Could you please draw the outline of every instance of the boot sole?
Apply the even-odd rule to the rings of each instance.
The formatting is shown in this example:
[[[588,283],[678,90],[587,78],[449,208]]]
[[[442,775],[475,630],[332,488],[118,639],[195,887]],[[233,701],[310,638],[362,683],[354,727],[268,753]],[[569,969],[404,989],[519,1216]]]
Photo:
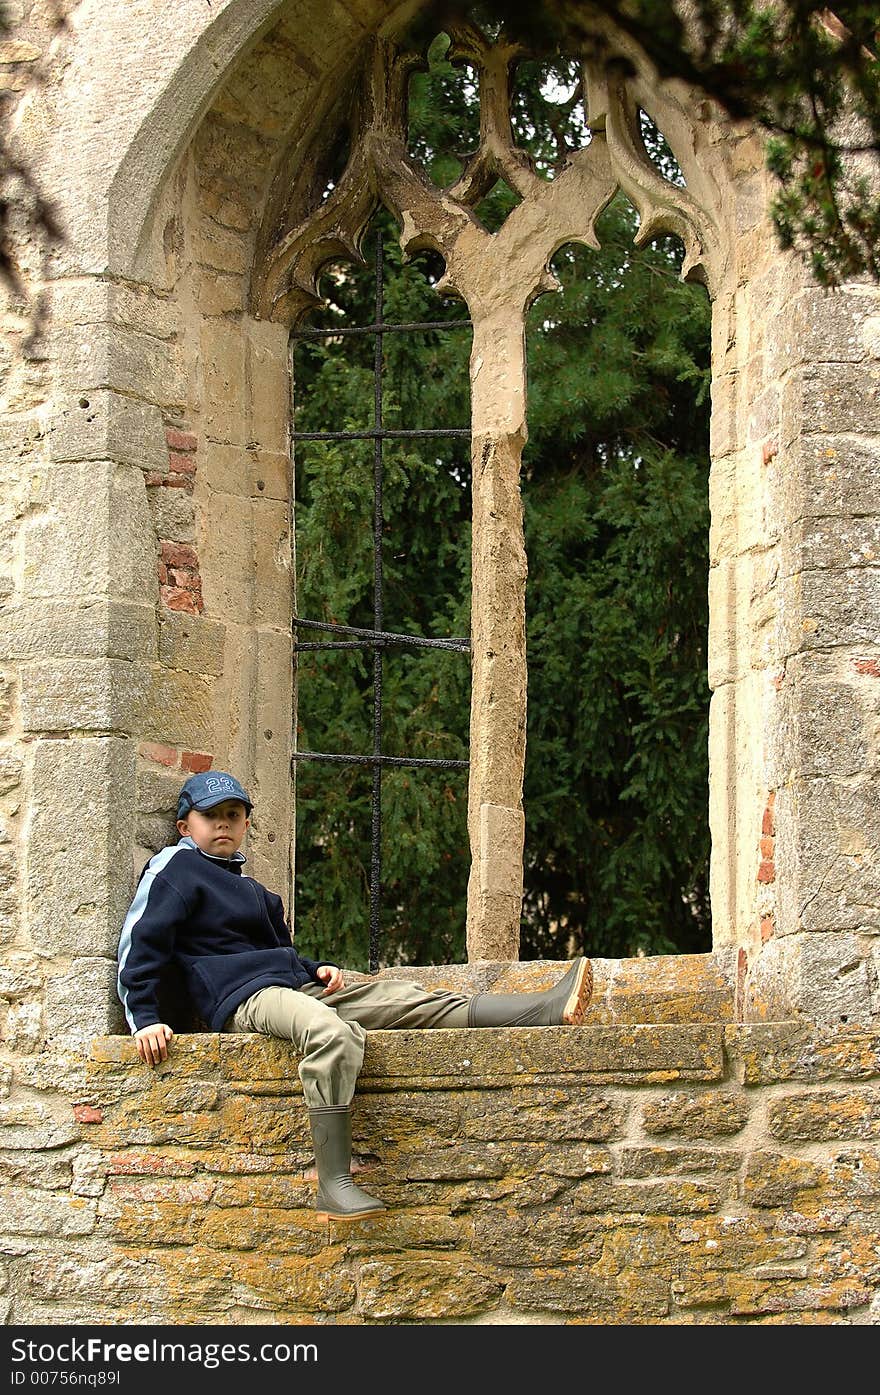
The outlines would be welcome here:
[[[567,1025],[582,1025],[592,998],[593,988],[593,972],[591,962],[588,958],[583,958],[580,963],[571,992],[566,1002],[562,1016],[563,1023]]]
[[[320,1210],[316,1214],[318,1219],[324,1222],[334,1221],[339,1222],[349,1222],[362,1220],[385,1214],[387,1208],[383,1206],[354,1213],[338,1214]]]

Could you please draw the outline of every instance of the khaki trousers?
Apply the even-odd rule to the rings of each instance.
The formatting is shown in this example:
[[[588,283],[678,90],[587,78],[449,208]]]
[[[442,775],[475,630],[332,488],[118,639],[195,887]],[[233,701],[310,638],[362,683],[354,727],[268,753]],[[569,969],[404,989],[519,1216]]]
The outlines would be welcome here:
[[[428,991],[409,981],[380,979],[348,986],[324,998],[324,986],[313,982],[300,989],[278,986],[264,988],[242,1003],[227,1024],[227,1031],[260,1033],[290,1041],[300,1056],[298,1069],[307,1108],[350,1104],[364,1057],[367,1030],[467,1027],[469,997],[445,991]]]

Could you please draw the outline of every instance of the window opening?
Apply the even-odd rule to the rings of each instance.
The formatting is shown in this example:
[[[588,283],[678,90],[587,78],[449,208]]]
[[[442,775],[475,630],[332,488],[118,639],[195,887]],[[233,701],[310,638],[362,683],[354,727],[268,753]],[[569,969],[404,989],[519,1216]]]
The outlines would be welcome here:
[[[389,767],[417,767],[443,770],[468,769],[469,760],[389,755],[383,752],[383,657],[386,650],[398,648],[415,650],[433,649],[470,653],[469,637],[434,637],[385,630],[383,537],[385,520],[383,507],[384,443],[389,440],[470,438],[470,428],[445,427],[417,429],[384,426],[384,336],[391,334],[413,334],[429,331],[443,332],[472,326],[469,319],[396,322],[385,320],[384,261],[381,224],[377,226],[375,245],[374,317],[372,324],[294,329],[290,340],[373,336],[373,426],[359,430],[327,431],[291,431],[294,450],[303,443],[364,440],[373,442],[372,521],[373,559],[373,624],[371,628],[332,623],[296,615],[292,621],[295,632],[294,661],[305,651],[364,650],[372,654],[372,746],[369,752],[347,753],[304,750],[293,752],[291,770],[293,776],[297,762],[321,762],[372,767],[370,884],[369,889],[369,972],[375,974],[379,970],[382,891],[382,771]],[[339,638],[308,640],[297,635],[318,632],[331,634]]]
[[[598,249],[564,245],[550,263],[562,289],[535,302],[528,317],[529,440],[523,455],[523,498],[530,581],[527,597],[529,695],[524,796],[529,821],[521,940],[524,957],[561,957],[584,950],[609,957],[705,952],[710,948],[708,786],[708,473],[710,305],[703,287],[681,282],[682,244],[671,236],[635,248],[636,210],[618,194],[597,222]],[[562,691],[588,698],[559,700]]]

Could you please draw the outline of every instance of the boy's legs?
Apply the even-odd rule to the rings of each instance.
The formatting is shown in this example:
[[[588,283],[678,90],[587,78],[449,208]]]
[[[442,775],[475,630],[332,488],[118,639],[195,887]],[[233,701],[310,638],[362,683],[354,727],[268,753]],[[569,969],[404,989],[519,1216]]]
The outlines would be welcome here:
[[[259,991],[239,1006],[232,1018],[232,1031],[254,1032],[290,1041],[300,1056],[299,1071],[305,1102],[308,1108],[350,1104],[363,1061],[366,1039],[365,1030],[356,1019],[346,1020],[326,1002],[318,1000],[310,992],[274,985]],[[308,985],[319,993],[323,991],[319,985]]]
[[[320,984],[306,984],[300,991],[303,996],[316,998],[333,1009],[344,1022],[369,1030],[442,1028],[467,1027],[469,997],[443,990],[426,990],[414,982],[392,979],[374,979],[366,982],[351,984],[324,998],[319,997],[325,991]]]
[[[278,985],[258,991],[237,1008],[231,1022],[232,1031],[252,1031],[290,1041],[300,1055],[299,1071],[311,1129],[318,1180],[315,1206],[321,1216],[342,1220],[358,1220],[382,1213],[385,1204],[359,1187],[351,1177],[351,1101],[363,1059],[366,1033],[356,1021],[345,1022],[333,1009],[310,994]]]

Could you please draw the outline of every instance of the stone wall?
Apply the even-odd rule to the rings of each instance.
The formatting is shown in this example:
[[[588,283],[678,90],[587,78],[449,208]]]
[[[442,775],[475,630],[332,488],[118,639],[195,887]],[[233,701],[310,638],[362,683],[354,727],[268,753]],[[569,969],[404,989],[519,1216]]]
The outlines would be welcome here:
[[[115,945],[137,870],[172,834],[173,796],[187,771],[231,764],[259,796],[250,847],[252,870],[289,898],[293,721],[288,322],[253,293],[269,255],[317,244],[297,243],[322,142],[339,128],[358,65],[414,11],[384,0],[118,0],[66,0],[67,29],[56,33],[47,0],[21,0],[0,64],[15,151],[35,168],[65,235],[47,245],[21,220],[14,226],[26,287],[3,306],[0,419],[0,1104],[6,1313],[11,1322],[122,1320],[430,1320],[439,1311],[471,1321],[877,1321],[870,1238],[875,1216],[880,831],[876,798],[880,657],[877,549],[880,292],[866,283],[826,296],[773,241],[760,140],[684,92],[639,75],[632,90],[668,137],[688,183],[677,203],[618,149],[613,175],[645,215],[682,231],[690,273],[704,278],[713,302],[710,630],[713,957],[609,965],[586,1029],[548,1034],[375,1036],[358,1102],[358,1140],[394,1210],[353,1239],[316,1229],[292,1057],[262,1042],[187,1036],[154,1078],[135,1062],[115,995]],[[493,770],[508,793],[485,796],[486,888],[505,902],[515,899],[521,821],[512,769]],[[620,110],[599,83],[591,119],[613,149]],[[504,373],[480,406],[491,428],[506,422]],[[367,178],[334,235],[350,256]],[[527,656],[510,651],[516,701],[501,705],[516,728]],[[470,965],[442,971],[492,976],[486,939],[474,938]],[[517,328],[506,311],[485,342],[511,345]],[[463,242],[459,276],[482,279]],[[395,198],[406,183],[392,160],[385,173]],[[568,229],[578,199],[555,211]]]
[[[24,1324],[656,1324],[874,1323],[880,1319],[876,1253],[880,1176],[877,1148],[880,1042],[877,1031],[789,1022],[743,1025],[732,1022],[732,987],[718,960],[694,955],[690,961],[596,962],[596,1002],[584,1027],[371,1033],[353,1112],[355,1163],[363,1180],[390,1208],[381,1217],[354,1224],[321,1223],[313,1209],[313,1161],[294,1055],[286,1045],[246,1035],[177,1037],[169,1061],[153,1071],[138,1062],[130,1038],[95,1040],[87,1060],[57,1061],[53,1081],[32,1079],[28,1097],[2,1107],[7,1321]],[[545,986],[559,968],[538,965],[412,972],[423,981],[459,988]]]

